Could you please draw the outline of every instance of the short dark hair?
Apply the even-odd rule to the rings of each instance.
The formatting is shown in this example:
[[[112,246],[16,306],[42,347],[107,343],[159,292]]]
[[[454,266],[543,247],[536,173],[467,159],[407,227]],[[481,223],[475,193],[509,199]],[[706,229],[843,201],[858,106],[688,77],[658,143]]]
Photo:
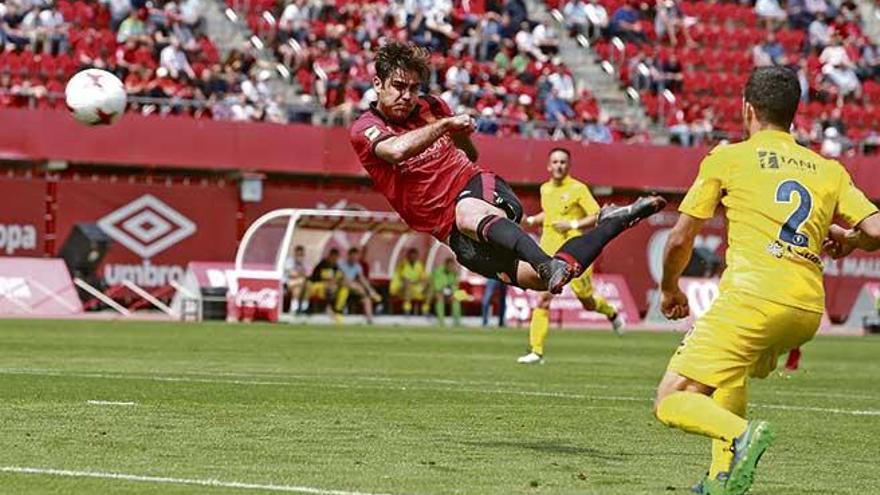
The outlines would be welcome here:
[[[417,73],[421,82],[425,82],[430,74],[429,54],[427,50],[415,44],[396,41],[390,41],[379,49],[375,61],[375,69],[377,77],[383,82],[397,70],[411,71]]]
[[[328,253],[328,256],[339,255],[340,253],[339,249],[337,248],[331,248]]]
[[[755,69],[751,74],[745,87],[744,96],[746,102],[752,105],[759,121],[785,129],[790,127],[798,108],[801,94],[800,84],[794,71],[786,67],[776,66],[768,66]]]
[[[348,255],[354,254],[359,252],[359,249],[356,247],[350,247],[347,253],[350,254]]]
[[[571,157],[571,153],[567,148],[561,147],[555,147],[549,152],[548,156],[551,155],[556,152],[561,152],[565,154],[566,154],[570,161]]]

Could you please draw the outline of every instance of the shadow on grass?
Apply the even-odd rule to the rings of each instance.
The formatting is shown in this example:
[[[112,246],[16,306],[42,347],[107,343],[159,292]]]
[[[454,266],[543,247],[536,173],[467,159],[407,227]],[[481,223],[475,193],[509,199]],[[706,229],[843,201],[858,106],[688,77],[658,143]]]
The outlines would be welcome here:
[[[503,449],[517,449],[535,451],[544,453],[570,455],[583,456],[597,459],[615,461],[623,461],[631,455],[623,453],[612,453],[604,452],[598,449],[568,444],[560,441],[537,441],[527,442],[505,441],[494,441],[478,442],[473,441],[463,443],[472,447],[482,448]]]

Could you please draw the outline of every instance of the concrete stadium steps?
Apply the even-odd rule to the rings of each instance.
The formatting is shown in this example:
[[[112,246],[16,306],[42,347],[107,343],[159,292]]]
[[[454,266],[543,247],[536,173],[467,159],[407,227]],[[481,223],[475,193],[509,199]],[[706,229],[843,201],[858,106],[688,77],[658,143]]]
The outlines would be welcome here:
[[[653,137],[657,134],[643,108],[638,102],[634,102],[623,90],[616,76],[607,72],[603,69],[596,53],[590,47],[582,46],[578,40],[567,35],[565,28],[552,14],[545,4],[540,0],[525,0],[530,16],[533,20],[548,19],[558,28],[561,34],[560,41],[560,56],[566,65],[571,68],[578,87],[587,87],[598,102],[601,110],[605,112],[611,117],[620,119],[627,118],[633,121],[645,124],[651,131]],[[665,143],[665,129],[663,129],[661,142]]]

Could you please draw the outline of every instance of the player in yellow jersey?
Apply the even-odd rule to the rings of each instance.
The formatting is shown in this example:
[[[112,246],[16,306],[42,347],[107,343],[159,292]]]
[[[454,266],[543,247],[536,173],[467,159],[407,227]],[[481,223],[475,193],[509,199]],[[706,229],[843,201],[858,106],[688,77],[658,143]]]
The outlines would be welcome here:
[[[658,388],[655,404],[655,417],[668,426],[713,439],[710,473],[693,491],[706,494],[740,495],[749,491],[759,459],[775,438],[773,428],[765,421],[745,420],[749,377],[765,378],[775,367],[779,355],[810,340],[818,329],[824,308],[822,249],[837,257],[857,247],[872,249],[880,248],[880,217],[875,206],[855,187],[843,166],[798,145],[788,131],[798,106],[800,91],[797,76],[785,67],[762,67],[753,71],[745,87],[742,111],[748,139],[741,143],[716,147],[703,159],[697,177],[680,206],[681,215],[666,244],[662,282],[662,313],[675,320],[689,314],[687,299],[678,284],[704,220],[712,217],[719,202],[724,206],[728,224],[727,266],[720,283],[720,294],[707,313],[698,319],[675,353]],[[832,218],[839,218],[856,230],[832,226]]]
[[[545,252],[556,252],[569,239],[581,235],[583,230],[588,229],[596,225],[601,208],[592,195],[587,185],[570,176],[571,156],[566,148],[553,148],[548,157],[548,170],[552,179],[540,186],[542,213],[526,218],[525,222],[530,225],[543,224],[540,246]],[[610,321],[615,332],[620,332],[624,325],[623,319],[614,307],[601,297],[594,294],[592,284],[592,265],[571,282],[571,289],[586,311],[596,311],[606,316]],[[530,349],[528,353],[517,360],[522,364],[543,363],[544,347],[549,329],[549,309],[553,296],[550,292],[542,292],[538,306],[532,313],[530,328]]]

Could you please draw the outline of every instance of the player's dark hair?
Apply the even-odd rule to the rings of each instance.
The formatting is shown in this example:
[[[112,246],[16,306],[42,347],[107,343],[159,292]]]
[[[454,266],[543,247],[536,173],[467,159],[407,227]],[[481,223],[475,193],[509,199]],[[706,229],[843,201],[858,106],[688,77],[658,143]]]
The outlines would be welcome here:
[[[356,247],[350,247],[347,253],[350,255],[353,254],[357,253],[360,250]]]
[[[337,248],[331,248],[328,253],[329,256],[337,255],[337,257],[340,253],[339,249]]]
[[[430,74],[429,52],[424,48],[414,44],[396,41],[389,41],[379,49],[375,59],[375,69],[377,77],[384,82],[390,76],[399,70],[415,72],[419,76],[420,82],[425,82]]]
[[[547,156],[554,154],[552,153],[560,152],[564,153],[568,158],[570,161],[571,157],[571,153],[567,148],[559,147],[554,147]]]
[[[768,66],[755,69],[751,74],[745,87],[744,96],[746,102],[752,105],[756,112],[758,120],[766,124],[770,124],[788,130],[793,121],[800,101],[801,89],[797,76],[794,71],[786,67],[776,66]]]

